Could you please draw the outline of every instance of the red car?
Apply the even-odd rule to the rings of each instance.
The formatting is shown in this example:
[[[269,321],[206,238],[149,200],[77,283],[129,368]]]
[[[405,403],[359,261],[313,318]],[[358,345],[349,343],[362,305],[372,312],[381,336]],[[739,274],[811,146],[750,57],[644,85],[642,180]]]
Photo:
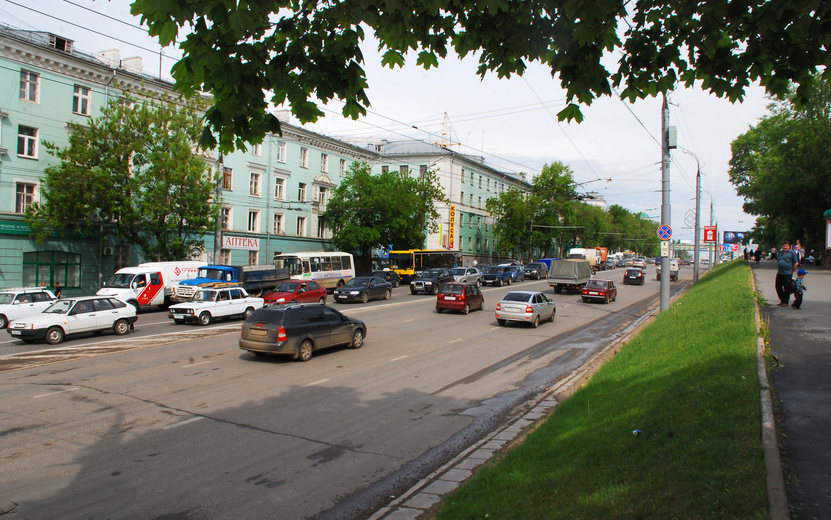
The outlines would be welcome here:
[[[466,314],[475,309],[484,310],[484,296],[479,288],[476,284],[468,283],[460,283],[450,282],[443,285],[437,296],[436,306],[436,310],[439,314],[445,310],[450,310],[459,311]]]
[[[591,300],[599,300],[608,303],[616,300],[617,290],[614,282],[610,280],[591,279],[586,284],[582,290],[582,298],[583,302],[587,302]]]
[[[266,294],[263,297],[265,305],[276,305],[293,302],[302,303],[318,303],[325,304],[327,299],[327,294],[326,289],[321,286],[316,282],[312,281],[289,281],[282,284],[273,291]]]

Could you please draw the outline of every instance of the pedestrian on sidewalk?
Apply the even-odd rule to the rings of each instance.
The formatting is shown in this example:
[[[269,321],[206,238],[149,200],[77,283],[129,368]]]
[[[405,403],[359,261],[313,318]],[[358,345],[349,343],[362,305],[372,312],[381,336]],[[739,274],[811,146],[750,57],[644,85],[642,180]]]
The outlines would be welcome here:
[[[787,307],[789,305],[790,295],[793,291],[793,276],[794,268],[799,266],[798,258],[795,253],[791,250],[789,242],[785,241],[776,255],[778,266],[777,274],[775,280],[775,286],[777,294],[780,300],[779,306]]]
[[[807,271],[803,269],[799,269],[797,272],[797,277],[794,283],[794,293],[795,299],[792,305],[793,309],[801,309],[803,298],[803,293],[806,289],[804,282],[804,278],[807,273]]]

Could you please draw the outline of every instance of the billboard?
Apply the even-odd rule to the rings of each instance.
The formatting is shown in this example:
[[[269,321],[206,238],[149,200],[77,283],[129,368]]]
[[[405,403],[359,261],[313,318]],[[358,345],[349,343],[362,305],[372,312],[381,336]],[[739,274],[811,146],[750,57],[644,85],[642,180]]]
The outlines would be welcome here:
[[[745,233],[738,231],[725,231],[723,235],[723,244],[736,244],[743,243]]]

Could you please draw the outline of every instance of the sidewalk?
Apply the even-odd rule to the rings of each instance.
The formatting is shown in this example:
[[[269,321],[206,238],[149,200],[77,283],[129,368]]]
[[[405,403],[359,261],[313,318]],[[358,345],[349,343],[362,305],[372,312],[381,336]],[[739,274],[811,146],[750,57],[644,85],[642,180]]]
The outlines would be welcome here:
[[[831,519],[831,272],[818,267],[808,266],[805,281],[807,289],[801,310],[777,306],[778,300],[774,286],[776,262],[768,260],[757,265],[750,261],[755,276],[758,290],[767,301],[761,312],[770,329],[770,351],[778,360],[779,366],[771,371],[770,378],[776,402],[776,419],[791,516],[792,520]]]

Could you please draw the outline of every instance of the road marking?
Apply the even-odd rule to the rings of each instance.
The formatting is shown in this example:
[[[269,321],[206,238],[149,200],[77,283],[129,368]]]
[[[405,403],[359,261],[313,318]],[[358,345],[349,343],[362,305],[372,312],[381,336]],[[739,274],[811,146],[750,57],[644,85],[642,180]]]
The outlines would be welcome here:
[[[416,320],[414,319],[408,319],[410,320],[405,320],[401,323],[408,323],[413,322]]]
[[[212,362],[210,361],[203,361],[203,362],[191,364],[179,367],[181,369],[189,368],[197,366],[207,364]]]
[[[308,387],[318,385],[330,381],[330,379],[326,378],[328,379],[323,379],[313,382],[304,385],[304,387]]]
[[[409,357],[408,355],[405,355],[390,359],[391,362],[400,360]]]
[[[204,419],[204,417],[200,416],[196,417],[194,417],[183,421],[178,423],[172,424],[164,427],[163,429],[166,430],[171,429],[191,423],[197,421]]]
[[[37,395],[32,397],[34,399],[51,396],[74,391],[81,389],[77,387],[75,387],[64,390],[51,392],[44,394]]]
[[[458,338],[458,339],[453,340],[448,343],[450,344],[454,344],[454,343],[462,341],[462,338]]]

